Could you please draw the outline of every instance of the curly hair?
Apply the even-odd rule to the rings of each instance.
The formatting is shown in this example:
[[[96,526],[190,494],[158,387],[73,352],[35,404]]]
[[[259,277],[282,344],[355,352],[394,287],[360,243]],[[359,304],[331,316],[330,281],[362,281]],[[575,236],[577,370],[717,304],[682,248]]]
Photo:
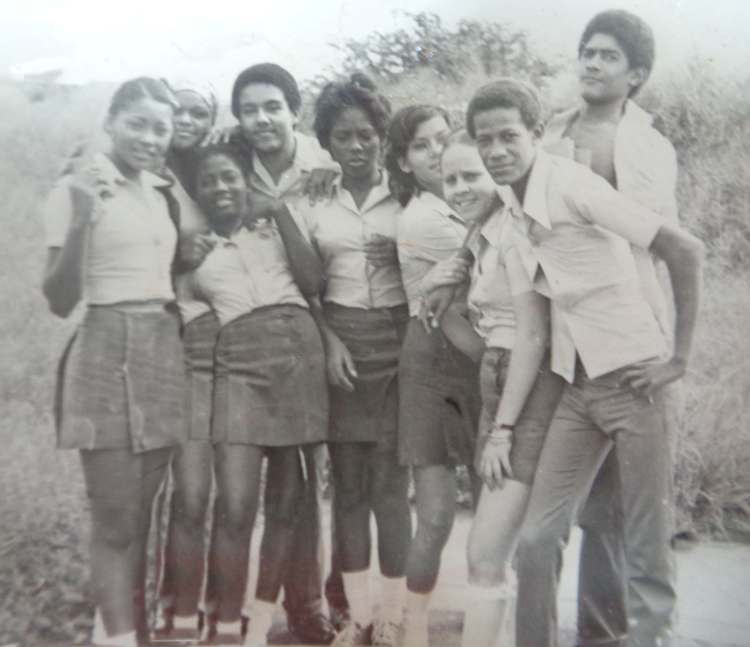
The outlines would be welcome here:
[[[517,108],[524,124],[529,129],[535,128],[542,122],[542,105],[538,94],[535,88],[529,84],[509,77],[505,77],[480,87],[469,102],[466,115],[466,130],[473,139],[476,135],[474,118],[477,113],[500,108],[510,109]]]
[[[358,108],[364,111],[381,140],[384,140],[391,112],[391,106],[387,98],[377,92],[377,88],[370,78],[361,73],[353,73],[347,81],[330,82],[324,86],[315,103],[315,114],[313,126],[314,131],[320,144],[325,150],[329,150],[331,132],[337,119],[341,113],[348,108]]]
[[[440,107],[423,104],[404,107],[395,113],[388,128],[385,159],[385,166],[389,176],[389,184],[392,194],[403,207],[407,204],[418,188],[417,180],[412,173],[407,173],[402,170],[399,163],[405,156],[412,140],[421,124],[435,117],[443,117],[450,128],[450,121],[448,113]]]
[[[236,164],[242,173],[243,177],[248,180],[251,170],[250,165],[246,157],[238,147],[230,143],[218,143],[196,148],[193,168],[194,172],[193,182],[197,185],[197,181],[200,171],[209,158],[218,156],[222,156],[226,157]]]
[[[650,74],[655,60],[655,41],[653,32],[649,25],[639,17],[629,12],[622,10],[608,10],[597,14],[587,24],[579,41],[578,52],[579,58],[590,39],[596,34],[605,34],[614,38],[625,53],[630,68],[642,68],[646,72],[644,83]],[[630,90],[630,96],[636,95],[643,83]]]

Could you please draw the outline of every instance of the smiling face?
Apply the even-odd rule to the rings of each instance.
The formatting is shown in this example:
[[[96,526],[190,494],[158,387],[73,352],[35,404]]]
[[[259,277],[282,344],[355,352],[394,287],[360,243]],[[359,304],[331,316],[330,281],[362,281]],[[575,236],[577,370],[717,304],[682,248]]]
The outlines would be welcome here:
[[[202,160],[197,170],[196,187],[196,196],[198,204],[207,215],[212,226],[221,225],[233,222],[244,216],[247,205],[247,193],[248,189],[244,173],[234,160],[223,154],[217,153]]]
[[[578,61],[578,73],[582,98],[589,103],[606,103],[625,100],[635,88],[639,87],[645,80],[644,70],[640,68],[632,68],[624,51],[613,36],[601,33],[595,33],[581,50]]]
[[[176,93],[176,97],[179,103],[179,107],[174,113],[174,133],[172,141],[172,147],[178,150],[187,150],[195,147],[201,142],[210,130],[212,123],[212,111],[210,106],[200,94],[190,90],[184,90]]]
[[[446,142],[450,134],[450,129],[443,115],[436,115],[419,124],[412,138],[407,147],[405,155],[399,160],[399,165],[405,173],[412,173],[419,187],[439,196],[442,188],[440,163],[440,158]]]
[[[292,112],[281,89],[274,85],[266,83],[251,83],[242,89],[239,95],[238,104],[239,108],[238,119],[243,133],[258,152],[272,154],[286,149],[293,148],[294,132],[298,120],[296,114]]]
[[[170,105],[151,98],[141,98],[127,105],[114,114],[109,116],[105,124],[105,130],[110,136],[112,143],[111,154],[113,162],[126,177],[131,177],[143,170],[148,170],[159,166],[168,149],[173,131],[173,109]]]
[[[456,143],[448,146],[445,150],[442,157],[442,174],[443,196],[446,203],[458,213],[466,222],[473,222],[480,214],[485,213],[496,196],[497,186],[486,169],[476,148],[468,144],[462,143]]]
[[[522,179],[529,171],[536,157],[536,152],[544,130],[540,124],[530,130],[522,120],[520,110],[515,107],[509,108],[499,107],[475,113],[473,119],[477,149],[484,164],[496,184],[501,185],[512,185]]]
[[[366,112],[359,108],[351,107],[343,110],[339,113],[331,130],[329,145],[329,151],[333,159],[341,166],[344,180],[351,179],[360,180],[372,177],[378,170],[381,148],[381,139]]]

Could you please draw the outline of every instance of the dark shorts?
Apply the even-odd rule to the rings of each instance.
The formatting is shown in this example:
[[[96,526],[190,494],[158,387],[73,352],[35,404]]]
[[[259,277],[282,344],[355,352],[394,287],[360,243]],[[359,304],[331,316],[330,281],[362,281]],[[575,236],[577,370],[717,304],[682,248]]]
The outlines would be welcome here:
[[[514,430],[510,461],[514,479],[528,485],[532,485],[539,459],[549,426],[562,394],[564,380],[551,372],[549,356],[546,354],[536,381],[528,397]],[[511,351],[503,348],[488,348],[483,355],[480,368],[480,384],[483,405],[480,424],[480,433],[488,431],[495,416],[506,380]]]
[[[65,355],[58,374],[58,447],[69,449],[106,449],[129,448],[136,453],[178,444],[184,440],[186,427],[184,412],[185,386],[185,368],[178,316],[162,308],[143,309],[114,305],[89,307]]]
[[[331,415],[329,440],[333,442],[375,442],[386,448],[395,448],[397,444],[398,414],[398,370],[399,358],[408,318],[408,309],[406,305],[389,308],[366,309],[352,308],[326,302],[323,307],[327,322],[348,349],[355,364],[358,376],[354,381],[354,392],[349,392],[336,387],[330,387]]]
[[[221,328],[216,346],[212,428],[214,442],[220,442],[269,446],[284,446],[326,441],[328,434],[328,398],[323,345],[318,329],[308,310],[299,306],[283,304],[257,309],[230,322]]]
[[[208,312],[185,324],[183,331],[184,352],[187,371],[186,406],[186,413],[188,428],[188,438],[192,440],[209,440],[211,436],[211,417],[213,394],[215,349],[220,325],[214,312]]]
[[[453,345],[439,329],[428,334],[419,320],[412,318],[409,323],[400,359],[399,373],[399,461],[405,465],[445,465],[472,464],[475,441],[481,407],[481,399],[479,389],[479,367]]]

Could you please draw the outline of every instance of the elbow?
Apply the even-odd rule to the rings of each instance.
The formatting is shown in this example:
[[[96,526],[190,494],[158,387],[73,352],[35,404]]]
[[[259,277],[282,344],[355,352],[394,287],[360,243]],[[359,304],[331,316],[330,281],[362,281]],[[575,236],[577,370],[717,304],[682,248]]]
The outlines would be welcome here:
[[[67,318],[71,313],[75,307],[77,300],[61,298],[61,294],[45,281],[42,287],[42,291],[46,299],[50,312],[61,318]]]

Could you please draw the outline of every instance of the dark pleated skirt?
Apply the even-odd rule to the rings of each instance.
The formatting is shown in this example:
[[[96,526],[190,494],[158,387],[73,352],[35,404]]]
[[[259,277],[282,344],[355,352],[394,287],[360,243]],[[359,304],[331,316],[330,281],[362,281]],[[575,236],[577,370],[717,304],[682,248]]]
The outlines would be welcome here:
[[[367,309],[352,308],[329,303],[323,305],[327,322],[345,345],[352,356],[358,375],[354,382],[354,392],[348,392],[336,387],[331,388],[331,426],[330,441],[335,442],[376,442],[384,448],[396,449],[398,424],[398,363],[408,318],[408,309],[405,305],[389,308]]]
[[[58,447],[68,449],[131,448],[135,453],[176,445],[184,440],[186,427],[184,412],[185,386],[185,367],[182,344],[179,335],[179,318],[175,312],[156,307],[144,308],[114,305],[110,306],[90,306],[64,356],[59,369],[56,403]]]
[[[276,305],[258,309],[224,325],[219,332],[215,356],[212,435],[214,442],[220,442],[266,446],[287,446],[325,441],[328,436],[328,397],[325,370],[325,356],[319,331],[308,310],[297,305]]]
[[[183,340],[187,377],[186,400],[185,408],[188,427],[187,432],[189,440],[211,440],[211,414],[213,402],[214,374],[214,358],[217,339],[220,327],[218,319],[213,312],[208,312],[188,322],[183,329]]]
[[[409,323],[401,355],[399,371],[399,461],[406,465],[455,465],[472,463],[481,406],[479,383],[479,366],[455,347],[439,329],[428,333],[418,319],[412,318]]]

